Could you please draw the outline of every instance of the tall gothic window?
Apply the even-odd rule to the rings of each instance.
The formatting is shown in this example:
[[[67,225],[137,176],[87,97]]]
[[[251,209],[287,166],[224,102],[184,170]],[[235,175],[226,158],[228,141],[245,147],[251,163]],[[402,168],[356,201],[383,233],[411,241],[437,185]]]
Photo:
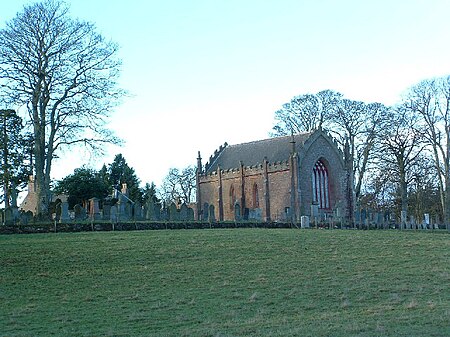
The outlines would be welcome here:
[[[252,195],[253,199],[253,208],[259,208],[259,198],[258,187],[256,183],[253,186],[253,191]]]
[[[235,194],[234,186],[232,185],[231,185],[229,193],[229,202],[230,210],[233,210],[234,208],[234,204],[236,199]]]
[[[318,205],[319,209],[330,209],[329,188],[329,177],[327,169],[321,160],[318,160],[314,166],[312,174],[312,181],[313,203]]]

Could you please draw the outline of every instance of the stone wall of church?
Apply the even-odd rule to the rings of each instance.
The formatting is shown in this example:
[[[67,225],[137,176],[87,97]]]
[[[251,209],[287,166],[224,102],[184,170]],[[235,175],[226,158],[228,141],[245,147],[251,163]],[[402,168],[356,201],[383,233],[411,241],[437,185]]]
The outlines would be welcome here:
[[[243,165],[239,168],[221,171],[221,179],[222,191],[221,198],[223,206],[223,218],[226,222],[235,220],[236,204],[240,205],[240,216],[244,217],[245,207],[250,213],[250,217],[255,216],[262,220],[266,220],[267,215],[265,195],[266,189],[265,174],[267,173],[267,181],[270,212],[270,220],[275,221],[285,221],[290,219],[291,205],[291,169],[288,161],[283,162],[268,163],[266,171],[262,164],[251,167]],[[298,176],[300,195],[299,215],[311,215],[312,193],[312,174],[315,163],[320,159],[327,168],[329,180],[330,208],[325,211],[332,212],[340,208],[343,214],[346,207],[345,192],[345,181],[346,177],[342,154],[330,136],[323,133],[317,133],[314,137],[310,138],[298,154],[298,165],[299,169]],[[214,173],[200,176],[200,195],[203,210],[205,203],[214,206],[215,219],[219,221],[219,173]],[[243,190],[245,202],[243,204],[242,185],[242,175],[244,180]]]
[[[265,220],[266,216],[265,186],[264,171],[262,165],[254,167],[243,167],[244,171],[244,207],[242,207],[242,190],[241,173],[240,169],[222,171],[222,196],[224,221],[233,221],[235,218],[235,206],[237,202],[241,208],[241,216],[243,217],[245,208],[254,211],[261,216],[261,220]],[[271,220],[275,220],[282,221],[286,220],[286,207],[290,207],[290,173],[288,163],[282,163],[268,164],[268,171],[269,203],[270,204]],[[215,214],[215,218],[219,220],[219,182],[217,172],[209,175],[204,175],[200,177],[200,195],[203,209],[206,203],[214,206]]]
[[[275,221],[286,221],[286,208],[290,206],[290,193],[291,175],[289,165],[286,163],[280,163],[275,165],[270,165],[268,169],[268,180],[270,201],[271,219]]]
[[[238,169],[222,173],[222,187],[223,185],[222,192],[223,192],[222,196],[224,211],[224,220],[234,220],[234,206],[236,202],[240,203],[241,194],[240,185],[240,172]],[[231,189],[235,190],[233,196]]]

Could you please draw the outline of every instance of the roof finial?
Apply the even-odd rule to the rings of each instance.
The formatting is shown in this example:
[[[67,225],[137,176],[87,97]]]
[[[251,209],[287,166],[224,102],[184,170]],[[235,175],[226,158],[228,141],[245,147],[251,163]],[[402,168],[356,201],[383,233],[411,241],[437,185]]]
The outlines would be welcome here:
[[[291,142],[290,140],[291,146],[291,151],[293,155],[295,152],[296,147],[295,144],[296,143],[295,140],[294,136],[293,127],[291,127]]]
[[[202,166],[202,160],[201,156],[200,151],[198,151],[197,164],[197,173],[201,174],[203,169]]]

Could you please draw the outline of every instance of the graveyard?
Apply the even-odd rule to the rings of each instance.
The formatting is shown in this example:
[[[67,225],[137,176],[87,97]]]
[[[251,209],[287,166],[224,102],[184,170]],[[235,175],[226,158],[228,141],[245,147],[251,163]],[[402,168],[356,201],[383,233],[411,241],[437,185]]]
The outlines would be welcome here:
[[[15,235],[0,235],[2,257],[0,327],[3,336],[300,336],[447,336],[450,323],[450,293],[449,286],[450,244],[447,231],[386,231],[267,229],[204,229],[200,230],[176,230]]]
[[[446,226],[440,222],[437,216],[433,219],[429,214],[425,213],[422,219],[402,215],[400,220],[393,212],[374,210],[365,208],[355,209],[353,223],[344,218],[340,209],[336,208],[332,212],[325,213],[318,209],[316,204],[311,206],[311,216],[302,216],[297,221],[287,218],[282,221],[262,221],[261,212],[247,212],[247,216],[240,216],[240,212],[236,211],[234,221],[219,221],[215,216],[214,209],[201,219],[196,219],[197,203],[186,204],[174,201],[169,203],[157,201],[150,199],[143,205],[128,198],[127,185],[123,184],[121,192],[117,189],[113,195],[102,200],[95,197],[89,199],[85,205],[77,204],[69,210],[68,195],[55,195],[50,212],[52,217],[37,218],[31,211],[20,210],[14,199],[12,207],[4,209],[0,214],[0,233],[76,232],[85,231],[145,230],[150,229],[182,229],[243,228],[247,227],[258,228],[289,228],[306,229],[310,228],[333,229],[358,229],[371,230],[375,229],[424,230],[445,230]]]

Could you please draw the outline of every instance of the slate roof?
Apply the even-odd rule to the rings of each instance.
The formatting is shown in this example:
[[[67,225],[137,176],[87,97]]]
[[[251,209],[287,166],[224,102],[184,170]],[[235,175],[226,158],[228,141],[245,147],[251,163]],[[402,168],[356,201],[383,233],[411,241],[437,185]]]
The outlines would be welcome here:
[[[206,173],[210,173],[216,171],[218,166],[222,169],[231,169],[240,167],[240,161],[242,161],[245,166],[252,166],[263,163],[264,157],[271,163],[288,160],[291,153],[291,144],[292,136],[284,136],[234,145],[227,146],[213,158],[206,168]],[[311,136],[311,132],[307,133],[302,133],[294,135],[295,144],[297,153],[301,149],[307,139]]]

